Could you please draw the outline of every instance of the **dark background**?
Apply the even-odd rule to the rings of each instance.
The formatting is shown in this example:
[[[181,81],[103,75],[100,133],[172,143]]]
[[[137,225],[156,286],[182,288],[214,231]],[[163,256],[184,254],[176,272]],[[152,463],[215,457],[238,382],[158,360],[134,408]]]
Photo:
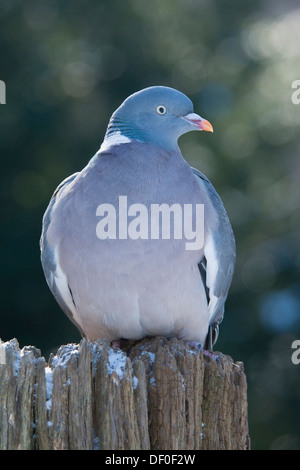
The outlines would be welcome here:
[[[300,107],[291,102],[292,82],[300,77],[300,10],[298,1],[238,0],[146,0],[34,1],[0,0],[0,79],[6,82],[8,104],[0,106],[1,195],[1,301],[0,336],[4,341],[17,337],[21,347],[32,344],[41,349],[46,358],[62,344],[81,340],[78,332],[60,310],[46,285],[39,259],[39,240],[43,213],[55,188],[65,177],[83,168],[101,144],[110,115],[129,94],[148,86],[160,84],[175,87],[188,95],[194,101],[195,111],[213,124],[215,133],[190,133],[179,139],[182,153],[191,165],[196,166],[210,178],[224,201],[236,235],[238,256],[236,270],[216,349],[244,362],[248,379],[250,431],[253,449],[300,449],[300,367],[291,362],[291,343],[300,337],[300,244],[299,193]]]

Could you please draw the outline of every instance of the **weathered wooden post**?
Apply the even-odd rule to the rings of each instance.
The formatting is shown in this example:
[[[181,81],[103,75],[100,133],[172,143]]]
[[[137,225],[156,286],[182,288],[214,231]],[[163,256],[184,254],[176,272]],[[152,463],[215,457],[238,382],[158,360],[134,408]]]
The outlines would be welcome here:
[[[233,361],[230,357],[217,352],[209,353],[197,352],[176,339],[168,340],[162,337],[144,339],[126,352],[111,348],[106,340],[91,343],[83,339],[79,345],[71,344],[60,347],[56,355],[50,357],[48,365],[36,347],[26,347],[20,350],[16,339],[0,344],[0,449],[63,449],[142,450],[250,449],[247,416],[247,385],[242,363]]]

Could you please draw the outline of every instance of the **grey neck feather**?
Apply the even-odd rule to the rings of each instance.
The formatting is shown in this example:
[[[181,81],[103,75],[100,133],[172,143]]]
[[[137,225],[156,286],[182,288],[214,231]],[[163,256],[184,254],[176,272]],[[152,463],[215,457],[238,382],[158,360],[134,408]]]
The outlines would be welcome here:
[[[115,133],[119,133],[124,136],[130,139],[140,140],[144,140],[142,134],[139,129],[135,128],[137,127],[132,127],[117,117],[112,117],[109,122],[105,136],[105,138],[109,138],[110,137]]]

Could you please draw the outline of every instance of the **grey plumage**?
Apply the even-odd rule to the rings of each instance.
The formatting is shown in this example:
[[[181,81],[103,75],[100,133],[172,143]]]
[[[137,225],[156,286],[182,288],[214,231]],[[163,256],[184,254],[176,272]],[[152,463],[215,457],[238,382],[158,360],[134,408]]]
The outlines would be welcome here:
[[[179,92],[165,87],[153,87],[130,97],[113,115],[103,145],[84,169],[63,181],[56,190],[44,215],[41,242],[41,260],[47,282],[59,305],[84,336],[91,340],[106,336],[110,341],[122,338],[137,339],[150,335],[176,336],[188,341],[198,342],[211,348],[224,313],[224,306],[234,270],[235,248],[233,233],[222,201],[207,178],[197,170],[191,168],[183,158],[177,144],[177,139],[181,134],[190,130],[209,128],[209,123],[193,113],[191,101]],[[127,195],[128,206],[138,203],[144,205],[150,213],[153,204],[178,204],[183,208],[185,204],[204,204],[205,211],[204,228],[204,246],[199,249],[189,251],[185,249],[186,238],[178,239],[173,235],[170,239],[109,239],[101,240],[96,236],[97,216],[97,206],[104,203],[117,207],[119,195]],[[167,108],[166,118],[159,116],[156,107],[163,104]],[[167,129],[171,126],[170,136]]]
[[[208,282],[207,271],[214,260],[209,260],[209,250],[204,251],[204,256],[199,265],[199,269],[204,275],[204,282],[207,290],[207,294],[210,310],[209,335],[208,333],[206,348],[211,350],[218,337],[219,325],[223,321],[225,303],[232,280],[235,266],[235,255],[236,251],[235,240],[231,225],[226,211],[221,199],[214,187],[207,177],[198,170],[193,168],[193,172],[207,191],[215,209],[218,214],[218,226],[211,232],[211,236],[216,257],[218,261],[217,269],[214,276],[212,273],[213,282]]]

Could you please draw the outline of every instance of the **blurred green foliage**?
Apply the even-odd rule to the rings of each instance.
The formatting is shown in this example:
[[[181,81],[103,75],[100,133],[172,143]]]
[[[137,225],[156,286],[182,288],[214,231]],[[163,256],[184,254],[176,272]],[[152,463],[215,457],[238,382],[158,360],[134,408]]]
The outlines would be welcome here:
[[[35,344],[46,356],[62,344],[80,341],[79,334],[59,308],[46,285],[39,261],[39,240],[42,215],[55,188],[65,177],[85,166],[101,144],[110,115],[129,94],[145,87],[159,84],[175,87],[193,99],[196,112],[212,122],[215,133],[191,133],[182,137],[180,143],[183,154],[190,164],[200,169],[210,178],[222,197],[233,225],[237,241],[237,267],[216,349],[245,362],[248,379],[250,432],[254,449],[300,449],[300,367],[291,363],[292,341],[300,337],[300,221],[299,217],[300,141],[300,107],[291,103],[292,82],[299,78],[300,9],[297,1],[245,0],[113,0],[68,1],[64,0],[0,0],[0,79],[6,83],[7,105],[0,105],[1,202],[1,304],[0,335],[4,341],[16,337],[22,345]]]

